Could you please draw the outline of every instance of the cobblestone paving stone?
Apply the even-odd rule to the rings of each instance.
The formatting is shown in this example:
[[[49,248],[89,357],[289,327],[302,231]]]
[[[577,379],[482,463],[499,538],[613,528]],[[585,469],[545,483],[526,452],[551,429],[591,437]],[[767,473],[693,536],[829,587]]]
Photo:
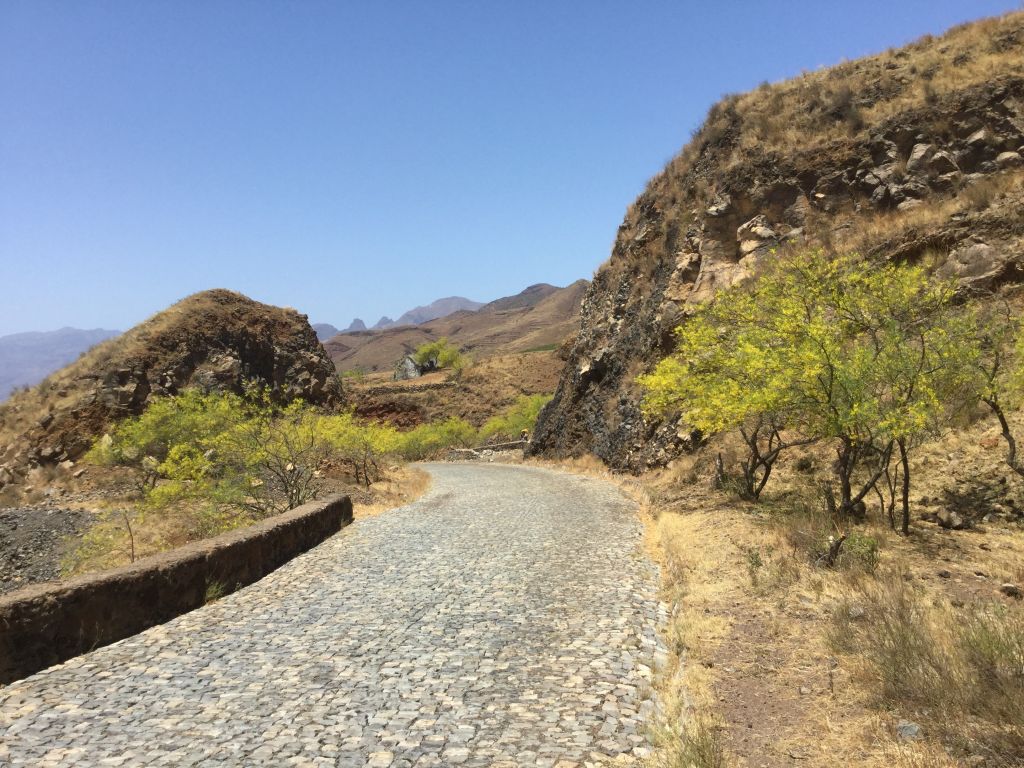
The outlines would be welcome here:
[[[226,765],[321,766],[568,766],[630,762],[646,753],[644,719],[653,706],[649,689],[654,658],[662,653],[655,629],[666,616],[656,597],[657,570],[644,556],[634,507],[609,483],[532,468],[493,465],[429,464],[435,485],[420,502],[359,522],[250,587],[175,620],[0,689],[0,764],[35,766]]]

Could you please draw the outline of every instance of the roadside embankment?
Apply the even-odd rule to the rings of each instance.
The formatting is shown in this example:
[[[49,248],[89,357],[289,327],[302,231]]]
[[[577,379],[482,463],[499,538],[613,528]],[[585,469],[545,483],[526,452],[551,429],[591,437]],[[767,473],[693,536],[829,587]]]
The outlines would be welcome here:
[[[332,496],[303,506],[241,529],[139,560],[131,565],[59,583],[33,585],[0,597],[0,684],[7,683],[166,621],[258,580],[296,556],[311,549],[353,521],[352,504],[348,496]]]

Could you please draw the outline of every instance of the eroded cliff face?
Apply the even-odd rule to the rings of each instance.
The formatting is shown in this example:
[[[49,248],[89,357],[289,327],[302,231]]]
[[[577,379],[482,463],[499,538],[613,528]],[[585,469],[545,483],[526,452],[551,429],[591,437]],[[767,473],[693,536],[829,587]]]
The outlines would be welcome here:
[[[342,398],[334,366],[305,317],[294,310],[268,306],[228,290],[214,290],[192,295],[117,338],[104,342],[33,389],[18,393],[0,407],[0,486],[17,480],[31,467],[78,459],[111,423],[142,412],[154,397],[174,395],[191,386],[210,391],[241,391],[249,380],[264,386],[281,403],[297,398],[324,405]]]
[[[822,248],[920,263],[977,291],[990,291],[1002,283],[1021,280],[1024,261],[1024,13],[954,29],[946,36],[724,100],[713,108],[696,138],[659,174],[627,212],[608,262],[600,268],[584,300],[580,327],[554,398],[537,423],[533,451],[551,456],[593,452],[616,468],[638,471],[666,462],[693,442],[689,428],[675,419],[652,423],[641,416],[636,378],[674,348],[674,331],[697,305],[712,299],[716,291],[750,276],[760,262],[791,248]]]

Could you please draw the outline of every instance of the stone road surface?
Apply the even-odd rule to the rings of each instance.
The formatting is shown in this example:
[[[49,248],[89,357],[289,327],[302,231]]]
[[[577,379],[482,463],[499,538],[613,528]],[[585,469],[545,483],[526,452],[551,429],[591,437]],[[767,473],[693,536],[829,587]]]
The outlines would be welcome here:
[[[570,766],[643,756],[652,661],[659,651],[655,630],[665,614],[656,597],[656,569],[641,552],[641,529],[632,507],[611,484],[524,466],[429,464],[435,485],[418,503],[358,522],[250,587],[170,622],[0,689],[0,764],[43,766],[197,765],[348,766]]]

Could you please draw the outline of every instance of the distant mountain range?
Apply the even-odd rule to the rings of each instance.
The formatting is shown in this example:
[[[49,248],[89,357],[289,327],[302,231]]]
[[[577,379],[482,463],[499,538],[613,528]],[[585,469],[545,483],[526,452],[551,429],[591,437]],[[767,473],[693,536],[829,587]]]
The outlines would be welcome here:
[[[425,306],[420,306],[406,312],[388,327],[408,325],[416,325],[424,323],[462,311],[474,311],[482,307],[483,303],[474,301],[463,297],[454,296],[439,299]]]
[[[101,329],[88,330],[66,327],[55,331],[43,332],[29,332],[0,336],[0,400],[6,399],[16,388],[35,385],[52,373],[77,359],[81,354],[102,341],[118,335],[120,331]]]
[[[396,321],[387,316],[383,316],[372,326],[373,330],[412,325],[418,325],[462,311],[474,311],[485,305],[483,303],[474,301],[464,297],[453,296],[439,299],[427,305],[417,307],[406,312]],[[340,330],[331,324],[321,323],[312,326],[317,333],[319,340],[324,341],[339,333],[349,333],[367,330],[366,322],[356,317],[346,329]]]
[[[311,326],[315,332],[319,340],[323,341],[332,337],[340,332],[338,328],[331,324],[327,323],[316,323]]]
[[[457,297],[443,299],[405,314],[400,320],[387,327],[340,334],[324,342],[324,346],[339,370],[388,371],[405,355],[423,343],[445,337],[476,356],[513,353],[536,349],[550,349],[563,343],[574,331],[579,321],[580,304],[589,283],[581,280],[563,288],[542,284],[532,285],[516,295],[481,304]],[[467,308],[455,310],[419,323],[413,323],[408,319],[445,311],[464,301]]]

